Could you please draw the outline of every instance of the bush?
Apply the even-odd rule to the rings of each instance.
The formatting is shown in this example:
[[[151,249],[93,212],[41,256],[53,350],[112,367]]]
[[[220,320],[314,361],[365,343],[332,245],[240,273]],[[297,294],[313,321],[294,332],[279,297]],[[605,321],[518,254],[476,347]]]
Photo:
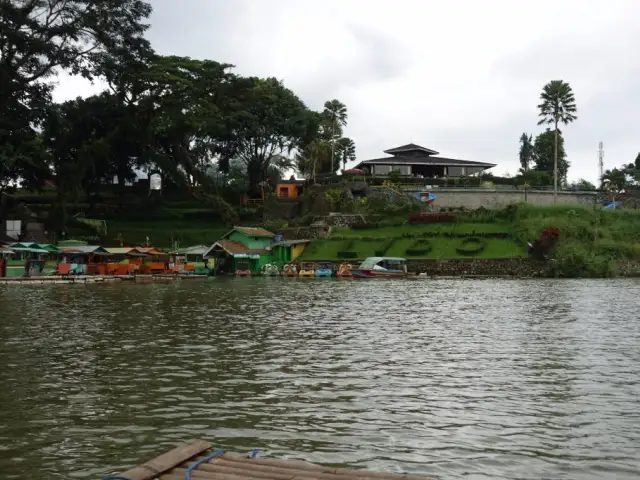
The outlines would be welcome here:
[[[405,252],[406,256],[414,257],[419,256],[424,256],[431,252],[433,246],[431,242],[424,238],[422,238],[415,241]]]
[[[615,260],[609,255],[596,253],[577,243],[568,243],[558,248],[554,255],[553,259],[549,264],[549,273],[553,276],[557,277],[576,278],[586,277],[601,278],[614,277],[617,272],[617,266]]]
[[[448,222],[452,222],[456,220],[456,216],[449,213],[439,212],[421,212],[417,213],[413,213],[408,216],[408,224],[422,224],[429,223]]]
[[[456,248],[456,252],[461,255],[468,256],[473,256],[477,255],[486,249],[487,243],[485,239],[476,236],[474,237],[468,237],[462,240],[459,247]]]
[[[351,251],[338,251],[337,253],[337,257],[343,259],[352,259],[357,258],[357,252]]]

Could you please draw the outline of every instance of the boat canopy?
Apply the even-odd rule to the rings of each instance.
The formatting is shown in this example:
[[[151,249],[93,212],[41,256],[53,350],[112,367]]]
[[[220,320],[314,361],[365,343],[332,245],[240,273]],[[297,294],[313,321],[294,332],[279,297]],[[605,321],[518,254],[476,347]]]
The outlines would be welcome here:
[[[406,264],[406,259],[399,257],[369,257],[358,267],[361,269],[373,269],[375,266],[384,261],[388,265],[396,265],[400,266]]]

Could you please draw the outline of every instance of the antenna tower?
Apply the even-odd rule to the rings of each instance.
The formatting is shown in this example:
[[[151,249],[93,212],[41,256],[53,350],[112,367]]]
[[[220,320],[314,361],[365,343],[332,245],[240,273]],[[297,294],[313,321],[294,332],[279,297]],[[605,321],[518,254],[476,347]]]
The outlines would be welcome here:
[[[604,176],[604,154],[603,143],[601,140],[598,145],[598,158],[599,174],[599,178],[601,181],[603,174]]]

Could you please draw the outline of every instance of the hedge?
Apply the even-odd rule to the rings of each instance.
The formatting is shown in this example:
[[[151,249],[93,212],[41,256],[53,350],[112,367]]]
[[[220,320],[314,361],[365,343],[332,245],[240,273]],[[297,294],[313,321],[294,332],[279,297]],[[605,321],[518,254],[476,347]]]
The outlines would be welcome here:
[[[337,253],[337,257],[339,258],[346,259],[350,259],[357,258],[357,252],[351,251],[338,251]]]
[[[437,223],[442,222],[452,222],[456,220],[456,216],[452,214],[448,213],[440,212],[421,212],[417,213],[409,214],[408,219],[408,223],[411,224]]]
[[[352,225],[350,228],[355,229],[372,229],[379,228],[379,227],[378,223],[368,222],[364,223],[361,223]]]
[[[375,251],[375,255],[378,256],[385,256],[386,252],[390,249],[397,240],[397,238],[393,237],[389,239],[388,239],[379,249]]]
[[[419,239],[414,242],[405,252],[406,256],[423,256],[427,255],[431,251],[433,247],[430,241],[426,239]]]
[[[468,237],[463,239],[459,247],[456,248],[456,252],[461,255],[469,256],[473,256],[479,254],[486,248],[487,244],[486,240],[482,238],[478,237]]]

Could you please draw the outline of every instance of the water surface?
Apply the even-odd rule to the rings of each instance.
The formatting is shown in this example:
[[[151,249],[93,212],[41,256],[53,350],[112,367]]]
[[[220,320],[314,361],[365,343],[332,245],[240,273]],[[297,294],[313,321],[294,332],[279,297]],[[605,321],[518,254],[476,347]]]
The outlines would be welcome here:
[[[99,478],[101,474],[123,470],[180,442],[195,438],[211,439],[219,447],[243,453],[257,446],[265,456],[286,457],[386,471],[420,473],[443,479],[476,478],[560,479],[637,478],[640,471],[640,322],[638,310],[639,280],[585,281],[350,281],[262,278],[147,285],[0,285],[0,477],[10,479]]]

